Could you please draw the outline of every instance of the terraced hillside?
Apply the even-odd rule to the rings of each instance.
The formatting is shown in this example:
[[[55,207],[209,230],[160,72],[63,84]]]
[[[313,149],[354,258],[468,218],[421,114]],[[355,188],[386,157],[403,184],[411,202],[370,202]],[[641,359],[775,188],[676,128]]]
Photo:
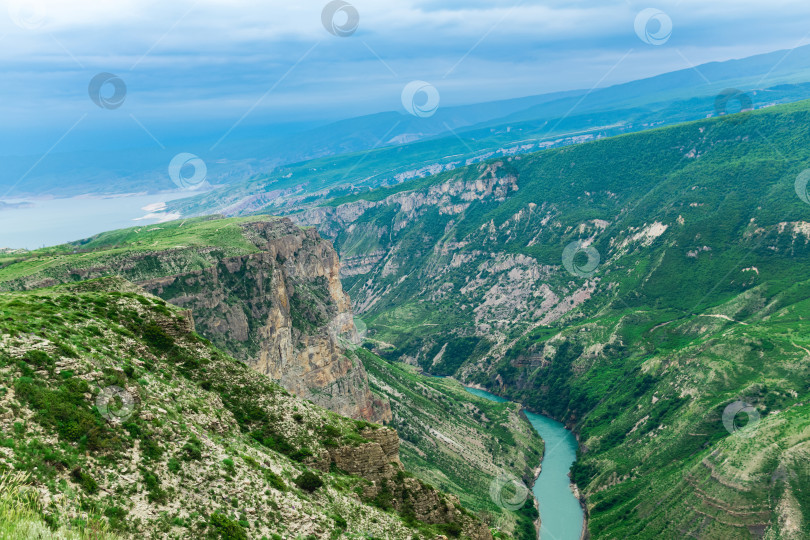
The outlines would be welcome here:
[[[107,530],[125,537],[174,538],[335,538],[345,534],[395,538],[432,537],[439,533],[482,539],[492,538],[488,528],[461,507],[456,500],[413,478],[400,465],[396,432],[380,426],[344,418],[291,395],[264,376],[222,353],[195,333],[190,315],[116,277],[33,291],[1,294],[0,391],[0,469],[6,474],[13,470],[27,472],[39,510],[47,524],[92,532]]]
[[[583,457],[572,472],[588,500],[593,537],[800,538],[810,527],[808,492],[808,354],[805,310],[810,293],[803,273],[810,262],[810,211],[805,170],[810,166],[810,103],[803,102],[485,163],[331,203],[296,215],[298,222],[317,226],[323,235],[333,238],[343,261],[342,279],[379,355],[417,365],[428,372],[474,382],[562,420],[579,434]],[[728,406],[742,424],[747,412],[760,417],[749,438],[726,428],[722,417]]]

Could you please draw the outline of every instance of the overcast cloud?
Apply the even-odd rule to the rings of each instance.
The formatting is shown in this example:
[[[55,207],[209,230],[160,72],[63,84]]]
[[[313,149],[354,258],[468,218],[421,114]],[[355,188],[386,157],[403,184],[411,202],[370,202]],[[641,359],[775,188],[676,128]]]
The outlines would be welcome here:
[[[1,142],[4,154],[44,152],[75,125],[59,144],[60,149],[173,144],[185,137],[217,140],[245,115],[228,137],[241,137],[261,126],[294,122],[316,123],[400,108],[400,90],[413,79],[429,81],[439,89],[443,107],[571,89],[606,86],[711,61],[743,57],[808,44],[810,5],[807,1],[770,0],[636,2],[623,0],[492,0],[351,0],[360,17],[358,31],[346,38],[329,34],[320,21],[325,1],[187,0],[159,1],[135,0],[45,0],[7,3],[0,15],[0,58],[4,79],[0,92]],[[99,109],[88,97],[88,82],[99,72],[113,72],[127,84],[126,103],[114,110]],[[664,11],[674,23],[671,38],[661,47],[643,43],[633,30],[637,13],[651,6]]]

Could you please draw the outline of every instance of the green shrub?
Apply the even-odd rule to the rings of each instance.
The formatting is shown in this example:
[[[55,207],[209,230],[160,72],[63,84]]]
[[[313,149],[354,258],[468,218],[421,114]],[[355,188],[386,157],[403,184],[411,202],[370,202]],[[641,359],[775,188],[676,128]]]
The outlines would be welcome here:
[[[75,349],[70,345],[59,342],[54,342],[55,346],[56,344],[57,352],[62,356],[70,358],[79,358],[79,356]]]
[[[311,471],[306,471],[297,477],[294,481],[299,488],[310,493],[312,493],[323,486],[323,482],[319,476]]]
[[[174,339],[169,336],[160,326],[153,322],[149,322],[142,327],[142,334],[144,339],[148,345],[161,352],[168,352],[174,345]]]
[[[306,459],[314,455],[312,451],[305,447],[300,448],[294,451],[289,454],[290,459],[295,461],[302,462]]]
[[[96,481],[88,474],[83,472],[80,467],[76,467],[71,473],[71,477],[85,489],[88,493],[93,494],[98,493],[98,485]]]
[[[143,457],[148,460],[153,461],[159,460],[163,454],[163,450],[154,438],[150,435],[144,434],[141,438],[141,452]]]
[[[247,540],[247,534],[242,526],[237,522],[218,512],[212,514],[208,522],[208,537],[226,540]]]
[[[28,403],[36,413],[36,418],[41,424],[54,427],[61,438],[71,442],[78,442],[81,450],[101,451],[115,449],[121,444],[115,433],[108,429],[104,420],[96,410],[92,409],[83,395],[91,390],[85,381],[73,378],[65,380],[56,390],[51,389],[44,381],[24,376],[15,381],[15,391],[19,399]]]
[[[181,448],[182,454],[182,459],[187,460],[185,461],[195,460],[199,461],[202,457],[202,442],[193,435],[186,444]]]
[[[347,529],[348,525],[347,520],[342,517],[338,515],[331,515],[332,518],[335,522],[335,527],[338,529],[343,530]]]
[[[282,478],[278,475],[269,470],[265,470],[264,475],[266,480],[271,487],[279,491],[284,492],[288,489]]]
[[[440,524],[438,527],[441,532],[448,536],[456,538],[460,536],[462,532],[462,528],[460,524],[456,522],[452,522],[445,524]]]
[[[162,489],[160,480],[156,474],[145,468],[141,468],[142,475],[147,491],[147,497],[150,502],[162,503],[166,501],[167,496],[166,492]]]
[[[42,351],[36,350],[28,351],[23,358],[29,363],[40,368],[45,368],[49,370],[52,370],[55,363],[53,359],[49,355]]]
[[[128,513],[127,510],[116,506],[112,506],[104,510],[104,514],[108,519],[112,528],[122,530],[126,529],[126,517]]]
[[[338,439],[341,435],[341,430],[337,427],[328,423],[327,425],[323,426],[322,431],[323,435],[328,438],[333,438]]]

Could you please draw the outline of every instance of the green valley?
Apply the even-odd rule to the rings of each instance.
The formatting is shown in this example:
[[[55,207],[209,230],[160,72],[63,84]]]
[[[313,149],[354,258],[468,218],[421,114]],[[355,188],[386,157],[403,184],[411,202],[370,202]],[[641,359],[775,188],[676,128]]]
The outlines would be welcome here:
[[[477,165],[361,195],[337,199],[294,216],[332,238],[343,260],[342,279],[379,355],[479,385],[567,423],[580,436],[581,456],[571,474],[588,499],[592,537],[695,536],[701,538],[799,538],[810,526],[807,460],[810,444],[807,327],[808,283],[802,272],[810,262],[810,210],[801,173],[810,166],[810,102],[710,119]],[[723,412],[737,401],[758,418],[746,439],[724,425]]]
[[[471,395],[454,379],[430,378],[417,374],[415,367],[387,362],[363,348],[356,350],[367,370],[372,389],[389,400],[392,406],[393,418],[390,426],[396,429],[401,441],[401,458],[406,467],[419,477],[446,492],[456,494],[467,508],[485,517],[486,521],[517,538],[535,539],[534,522],[535,517],[534,500],[529,496],[520,511],[512,512],[497,504],[489,495],[493,478],[512,476],[527,486],[534,482],[535,470],[543,454],[543,445],[515,404],[497,404]]]
[[[810,35],[810,2],[749,2],[495,1],[116,2],[9,0],[4,10],[0,201],[0,540],[809,540],[810,528]]]

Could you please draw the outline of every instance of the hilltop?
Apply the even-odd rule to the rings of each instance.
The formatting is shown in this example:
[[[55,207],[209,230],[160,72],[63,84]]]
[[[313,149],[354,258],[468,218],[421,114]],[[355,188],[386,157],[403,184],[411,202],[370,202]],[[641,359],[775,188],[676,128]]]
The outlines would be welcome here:
[[[323,241],[313,229],[303,230],[284,218],[265,217],[222,221],[208,217],[108,232],[83,241],[36,251],[0,256],[0,289],[23,290],[106,276],[123,276],[148,291],[192,312],[199,332],[230,354],[277,381],[288,390],[344,415],[380,422],[390,419],[390,407],[370,393],[362,363],[352,362],[345,354],[346,345],[357,341],[350,305],[339,281],[339,260],[330,243]]]

